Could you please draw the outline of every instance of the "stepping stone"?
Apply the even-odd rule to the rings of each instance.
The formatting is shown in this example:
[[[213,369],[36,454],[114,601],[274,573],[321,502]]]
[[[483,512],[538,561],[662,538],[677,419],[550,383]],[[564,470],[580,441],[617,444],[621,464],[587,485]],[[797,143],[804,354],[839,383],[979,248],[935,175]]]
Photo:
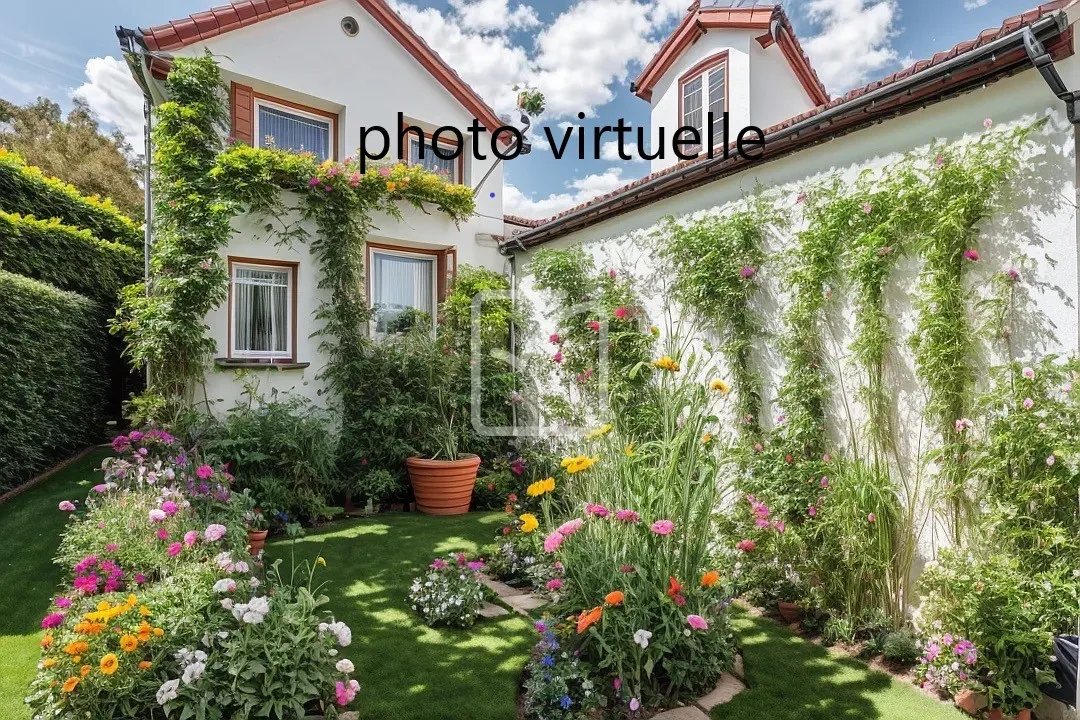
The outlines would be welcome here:
[[[701,698],[697,701],[697,705],[706,711],[710,711],[714,707],[720,704],[728,702],[736,695],[740,692],[745,689],[745,684],[733,675],[728,673],[724,673],[714,690]]]
[[[524,615],[528,615],[529,611],[534,610],[547,604],[546,600],[534,596],[530,594],[522,594],[503,598],[505,602],[512,606],[515,610]]]
[[[740,680],[745,680],[745,673],[744,669],[743,658],[741,654],[736,654],[732,674]]]
[[[487,603],[479,610],[479,615],[485,618],[493,618],[501,616],[508,615],[509,611],[505,608],[491,603]]]
[[[494,579],[484,574],[481,574],[481,582],[492,590],[501,598],[506,598],[528,594],[529,590],[514,588],[504,583]]]
[[[692,706],[684,706],[670,710],[654,716],[652,720],[709,720],[708,716],[699,708]]]

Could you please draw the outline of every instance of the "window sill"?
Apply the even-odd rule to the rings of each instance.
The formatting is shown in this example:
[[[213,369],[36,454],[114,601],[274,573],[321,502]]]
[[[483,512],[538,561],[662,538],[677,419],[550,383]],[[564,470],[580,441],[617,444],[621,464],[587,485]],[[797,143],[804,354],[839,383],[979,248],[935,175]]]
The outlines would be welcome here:
[[[217,368],[222,369],[266,369],[289,370],[304,369],[310,366],[310,362],[276,361],[272,362],[243,359],[215,358],[214,363]]]

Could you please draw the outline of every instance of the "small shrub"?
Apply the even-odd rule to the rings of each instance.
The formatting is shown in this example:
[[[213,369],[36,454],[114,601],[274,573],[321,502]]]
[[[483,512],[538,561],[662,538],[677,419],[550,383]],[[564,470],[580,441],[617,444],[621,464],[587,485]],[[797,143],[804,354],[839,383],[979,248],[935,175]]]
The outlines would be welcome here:
[[[853,622],[849,618],[839,617],[831,617],[824,623],[823,634],[823,640],[828,644],[836,644],[840,643],[847,644],[854,642],[856,633]]]
[[[429,571],[413,580],[408,599],[409,604],[429,626],[468,627],[472,625],[485,601],[485,589],[479,578],[479,572],[485,566],[480,560],[470,561],[463,552],[445,559],[437,558],[429,565]]]
[[[535,623],[541,638],[534,648],[526,669],[526,678],[524,684],[524,709],[527,717],[548,720],[578,720],[582,718],[595,717],[595,713],[608,704],[599,687],[598,673],[573,650],[573,630],[563,626],[548,627],[547,621]]]
[[[920,655],[920,649],[917,638],[910,631],[897,631],[886,634],[882,642],[881,652],[887,659],[904,664],[910,664],[916,661]]]
[[[402,498],[405,494],[400,478],[384,469],[375,469],[359,476],[355,482],[353,489],[355,501],[365,502],[370,499],[376,509],[383,503]]]

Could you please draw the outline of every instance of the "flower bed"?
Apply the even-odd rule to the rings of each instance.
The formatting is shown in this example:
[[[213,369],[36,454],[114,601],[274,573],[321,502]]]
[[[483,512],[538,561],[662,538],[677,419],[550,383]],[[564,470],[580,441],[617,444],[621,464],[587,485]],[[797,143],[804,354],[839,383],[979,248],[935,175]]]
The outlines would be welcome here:
[[[350,630],[318,610],[327,600],[313,580],[317,563],[304,562],[285,569],[280,561],[268,567],[248,554],[241,508],[230,491],[231,477],[220,469],[198,463],[167,433],[155,430],[118,437],[113,446],[122,456],[104,461],[105,481],[95,486],[84,503],[62,500],[58,510],[72,513],[56,561],[71,572],[43,621],[42,658],[27,701],[37,718],[68,717],[119,718],[162,716],[169,718],[293,718],[314,711],[331,716],[354,699],[358,687],[349,662],[335,660],[339,647],[350,644]]]

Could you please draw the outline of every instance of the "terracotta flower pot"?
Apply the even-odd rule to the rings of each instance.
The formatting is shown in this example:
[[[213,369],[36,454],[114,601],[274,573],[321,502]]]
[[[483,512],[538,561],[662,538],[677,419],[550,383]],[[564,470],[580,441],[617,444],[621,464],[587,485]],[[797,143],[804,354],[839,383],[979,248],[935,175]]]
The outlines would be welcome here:
[[[263,550],[268,533],[268,530],[256,530],[248,529],[249,551],[252,556],[256,556],[259,552]]]
[[[406,459],[406,467],[415,493],[417,509],[421,512],[432,515],[455,515],[468,513],[481,457],[474,455],[466,455],[456,460],[433,460],[414,457]]]
[[[954,696],[954,704],[960,709],[966,713],[973,716],[977,715],[980,710],[987,706],[986,697],[969,689],[963,689]]]
[[[1000,708],[991,708],[988,715],[988,720],[1031,720],[1031,710],[1027,708],[1022,709],[1015,717],[1015,719],[1006,717]]]
[[[803,609],[794,602],[780,601],[778,604],[778,611],[783,620],[788,623],[802,622],[805,614]]]

